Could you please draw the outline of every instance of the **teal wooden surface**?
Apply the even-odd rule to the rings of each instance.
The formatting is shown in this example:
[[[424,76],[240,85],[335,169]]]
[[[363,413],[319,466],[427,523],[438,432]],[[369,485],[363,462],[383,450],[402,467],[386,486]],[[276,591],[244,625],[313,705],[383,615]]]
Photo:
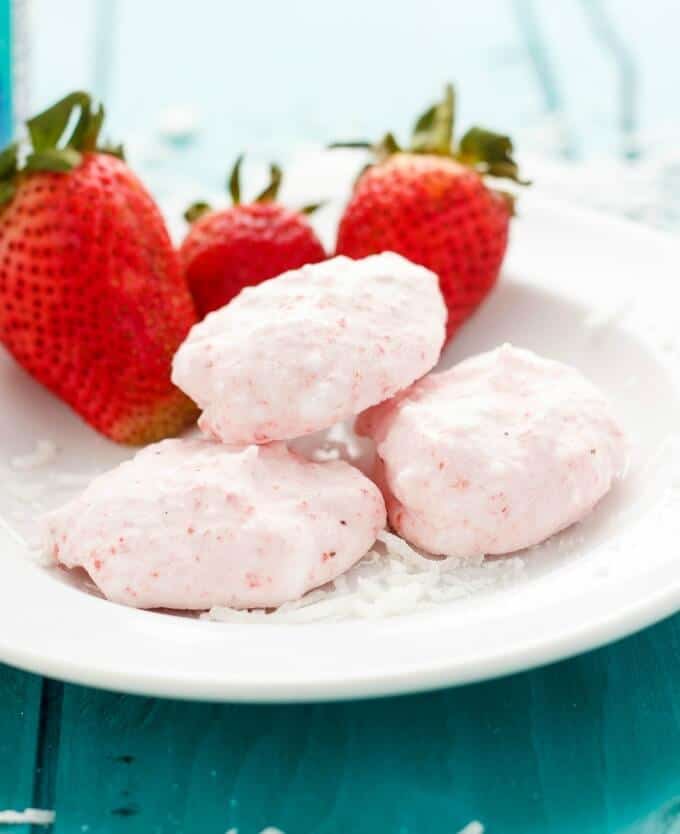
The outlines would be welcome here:
[[[323,705],[255,706],[186,703],[125,696],[54,683],[43,724],[52,745],[52,772],[38,774],[38,795],[57,811],[56,832],[120,832],[124,834],[177,834],[181,832],[224,832],[236,826],[241,834],[256,834],[267,825],[276,825],[288,834],[450,834],[472,819],[482,820],[489,834],[668,834],[680,827],[680,615],[606,648],[555,665],[495,681],[418,696]]]
[[[33,806],[37,781],[39,725],[42,682],[40,678],[17,671],[0,665],[0,809],[22,809]],[[15,827],[17,832],[27,827]]]

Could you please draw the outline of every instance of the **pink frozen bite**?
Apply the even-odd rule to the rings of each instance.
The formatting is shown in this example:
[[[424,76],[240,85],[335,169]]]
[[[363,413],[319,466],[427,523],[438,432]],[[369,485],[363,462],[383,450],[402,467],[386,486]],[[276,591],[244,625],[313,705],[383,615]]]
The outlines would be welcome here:
[[[301,268],[242,291],[229,305],[208,315],[205,320],[194,326],[174,357],[173,381],[204,410],[199,425],[205,433],[227,443],[242,445],[294,438],[324,429],[390,397],[425,374],[437,363],[444,340],[446,312],[435,274],[392,252],[355,260],[343,256]]]
[[[134,607],[201,610],[220,605],[238,608],[277,606],[335,578],[364,556],[385,524],[385,506],[378,489],[356,469],[343,462],[312,463],[287,450],[284,444],[239,449],[198,439],[194,440],[168,440],[146,447],[131,460],[96,478],[81,496],[46,518],[46,547],[53,560],[67,567],[82,566],[108,599]]]
[[[399,396],[366,412],[358,419],[358,432],[374,437],[383,468],[380,477],[392,526],[407,540],[429,552],[461,557],[506,553],[534,545],[586,516],[626,469],[626,441],[603,395],[575,369],[508,345],[467,360],[448,371],[425,378]]]

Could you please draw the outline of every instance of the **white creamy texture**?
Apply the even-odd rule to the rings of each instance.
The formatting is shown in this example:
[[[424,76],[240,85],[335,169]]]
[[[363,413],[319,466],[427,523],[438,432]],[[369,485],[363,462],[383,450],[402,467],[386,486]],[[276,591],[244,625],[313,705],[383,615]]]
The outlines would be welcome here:
[[[302,268],[244,290],[229,304],[194,326],[174,357],[172,380],[204,410],[199,424],[204,432],[228,443],[242,445],[294,438],[324,429],[394,395],[430,370],[437,362],[444,341],[446,311],[435,274],[391,252],[355,261],[343,256]]]
[[[386,523],[384,502],[376,486],[356,469],[342,461],[314,463],[297,456],[280,443],[238,449],[201,439],[165,441],[146,447],[131,460],[96,478],[82,495],[44,520],[47,555],[67,567],[82,566],[107,598],[133,607],[202,610],[217,606],[236,608],[277,606],[337,577],[368,552]]]
[[[366,412],[358,419],[358,432],[374,437],[383,466],[378,478],[384,490],[392,526],[409,541],[431,553],[462,557],[512,552],[535,544],[584,517],[625,471],[627,443],[602,394],[576,370],[505,344],[496,350],[468,359],[445,373],[429,375],[401,395]]]

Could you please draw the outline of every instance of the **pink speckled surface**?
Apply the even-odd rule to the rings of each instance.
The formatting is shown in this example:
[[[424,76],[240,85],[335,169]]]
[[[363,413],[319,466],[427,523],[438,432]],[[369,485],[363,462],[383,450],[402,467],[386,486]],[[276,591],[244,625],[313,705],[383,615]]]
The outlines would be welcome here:
[[[358,421],[358,430],[375,438],[383,465],[380,480],[385,491],[391,524],[409,541],[433,553],[464,557],[512,552],[533,545],[586,516],[625,468],[626,448],[624,437],[603,396],[576,369],[506,345],[465,361],[446,372],[426,377],[400,396],[365,413]]]
[[[135,458],[96,478],[79,497],[46,519],[47,550],[54,559],[67,567],[83,566],[107,598],[134,607],[202,610],[215,606],[246,607],[273,607],[327,582],[350,567],[369,550],[385,523],[385,506],[376,486],[356,469],[343,462],[312,463],[287,450],[284,444],[238,449],[200,439],[194,440],[168,440],[145,448]]]
[[[235,300],[194,327],[174,358],[173,381],[196,401],[204,411],[199,424],[206,434],[233,444],[263,443],[305,435],[328,427],[390,397],[429,371],[437,363],[444,338],[445,309],[435,274],[390,252],[356,261],[341,257],[293,271],[241,293]]]

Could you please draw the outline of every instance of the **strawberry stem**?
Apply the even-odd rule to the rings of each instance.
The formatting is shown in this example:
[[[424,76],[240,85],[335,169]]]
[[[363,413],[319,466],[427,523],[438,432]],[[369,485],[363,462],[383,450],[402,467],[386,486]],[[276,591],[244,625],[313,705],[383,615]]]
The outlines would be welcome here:
[[[67,147],[62,149],[56,148],[48,148],[44,150],[30,154],[26,159],[24,171],[40,171],[67,172],[78,166],[82,160],[82,156],[78,151]]]
[[[299,213],[309,216],[313,214],[322,207],[326,205],[327,201],[321,201],[319,202],[305,205],[299,209]]]
[[[10,180],[16,175],[18,167],[18,143],[14,142],[7,147],[0,153],[0,181]]]
[[[68,95],[26,122],[30,147],[23,167],[18,166],[17,144],[13,143],[0,153],[0,206],[10,201],[16,191],[16,178],[21,174],[45,171],[65,173],[81,164],[83,153],[91,152],[108,153],[123,158],[122,146],[113,147],[97,145],[104,118],[104,107],[100,104],[95,109],[91,95],[85,92],[77,91]],[[78,117],[70,136],[65,136],[67,129],[77,111]]]
[[[474,167],[481,173],[496,177],[507,178],[523,185],[529,185],[529,181],[520,179],[517,165],[512,157],[513,147],[511,140],[508,136],[500,134],[478,127],[471,127],[460,141],[458,151],[456,155],[457,159],[470,167]]]
[[[240,202],[241,193],[240,184],[240,172],[242,163],[244,158],[244,154],[240,154],[237,158],[229,177],[228,182],[228,190],[231,196],[234,205],[238,205]]]
[[[399,153],[401,149],[397,141],[392,133],[388,132],[373,148],[375,156],[379,160],[383,160],[394,154]]]
[[[266,188],[254,199],[253,203],[273,202],[277,199],[282,179],[282,169],[273,162],[270,166],[270,181]],[[234,206],[241,204],[241,169],[245,154],[240,154],[236,160],[228,178],[227,187]],[[212,211],[212,207],[204,201],[197,201],[188,207],[183,216],[188,222],[193,223],[205,214]],[[309,213],[317,206],[310,208]],[[303,208],[303,214],[307,212]]]
[[[104,118],[104,110],[102,105],[100,104],[97,110],[93,112],[91,102],[88,102],[86,105],[82,106],[80,116],[67,145],[82,151],[90,151],[95,149]]]
[[[529,185],[528,181],[520,178],[517,164],[512,156],[513,148],[510,137],[475,126],[466,132],[457,147],[454,141],[455,95],[453,85],[447,83],[442,99],[431,106],[417,119],[412,135],[410,146],[405,149],[405,153],[436,155],[454,159],[476,170],[479,174],[510,179],[522,185]],[[362,148],[372,150],[376,163],[382,162],[395,154],[403,152],[392,133],[387,133],[379,143],[373,144],[364,141],[331,143],[328,148]]]
[[[276,201],[282,178],[282,172],[280,167],[273,162],[270,166],[270,184],[256,197],[254,202],[259,203]]]
[[[11,201],[16,191],[16,185],[12,182],[6,181],[2,181],[0,184],[0,206]]]
[[[374,147],[374,143],[366,140],[357,140],[355,141],[340,141],[331,143],[327,145],[328,149],[338,149],[342,148],[353,149],[361,149],[372,150]]]
[[[56,148],[76,107],[80,109],[80,117],[71,139],[73,139],[90,106],[90,98],[86,93],[75,92],[68,95],[44,111],[30,119],[26,123],[34,152],[37,153]]]
[[[425,153],[450,156],[452,151],[454,115],[454,90],[452,84],[446,84],[444,98],[424,112],[417,121],[412,136],[410,151],[417,153]]]
[[[212,207],[207,202],[201,201],[197,201],[189,206],[183,215],[186,221],[190,223],[193,223],[208,213],[212,211]]]
[[[97,144],[105,113],[101,104],[95,108],[91,96],[87,93],[79,91],[68,95],[41,113],[26,122],[33,151],[38,154],[44,151],[67,148],[80,152],[88,152],[102,150]],[[64,139],[64,133],[75,111],[79,111],[78,118],[69,139]]]

